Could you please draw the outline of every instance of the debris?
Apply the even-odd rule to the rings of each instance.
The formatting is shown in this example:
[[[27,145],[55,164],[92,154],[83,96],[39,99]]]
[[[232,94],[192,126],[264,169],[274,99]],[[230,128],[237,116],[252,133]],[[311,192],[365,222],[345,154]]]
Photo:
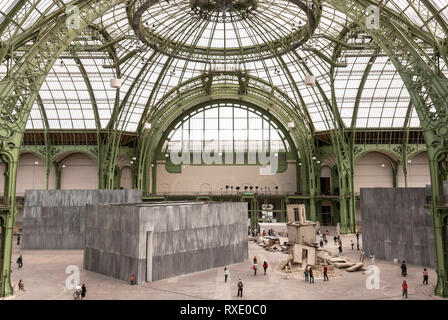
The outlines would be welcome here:
[[[345,271],[350,272],[358,271],[362,271],[363,267],[364,267],[364,263],[362,262],[358,262],[360,263],[357,263],[351,267],[350,267],[346,269],[345,270]]]

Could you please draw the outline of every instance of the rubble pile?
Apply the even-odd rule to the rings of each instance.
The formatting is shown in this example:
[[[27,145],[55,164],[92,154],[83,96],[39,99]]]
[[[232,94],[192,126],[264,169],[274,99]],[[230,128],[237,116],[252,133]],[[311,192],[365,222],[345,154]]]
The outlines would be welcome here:
[[[259,246],[263,247],[266,251],[277,252],[279,252],[288,254],[290,250],[288,245],[284,245],[285,243],[282,245],[279,237],[269,237],[271,236],[264,237],[262,236],[254,237],[250,236],[248,240],[256,242]]]

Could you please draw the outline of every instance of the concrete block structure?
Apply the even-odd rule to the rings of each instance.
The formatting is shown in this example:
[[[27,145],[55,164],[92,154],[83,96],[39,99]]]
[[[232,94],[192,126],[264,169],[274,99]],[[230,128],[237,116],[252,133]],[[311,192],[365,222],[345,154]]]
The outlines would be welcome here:
[[[86,247],[84,253],[84,269],[127,281],[134,275],[136,283],[141,284],[147,281],[154,281],[240,262],[248,259],[247,215],[247,203],[239,203],[167,202],[164,203],[89,205],[87,212],[86,235]]]
[[[362,188],[361,193],[361,208],[363,223],[363,247],[366,251],[367,257],[372,251],[376,258],[391,261],[395,259],[404,260],[408,263],[429,267],[435,267],[436,261],[433,221],[431,213],[425,206],[425,197],[431,194],[431,188]]]
[[[22,248],[27,250],[78,249],[84,249],[85,243],[85,232],[86,205],[91,204],[141,202],[141,190],[26,190],[25,195],[23,226]]]

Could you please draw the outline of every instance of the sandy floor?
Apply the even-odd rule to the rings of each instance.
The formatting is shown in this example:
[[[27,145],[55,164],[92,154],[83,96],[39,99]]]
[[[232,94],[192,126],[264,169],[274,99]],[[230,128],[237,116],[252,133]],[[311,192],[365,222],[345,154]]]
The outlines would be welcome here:
[[[341,299],[345,300],[358,299],[401,299],[401,284],[403,279],[399,265],[383,261],[376,261],[375,265],[380,269],[380,289],[366,289],[367,274],[363,272],[350,273],[343,271],[325,283],[322,278],[316,276],[314,284],[306,283],[301,273],[291,276],[287,279],[285,274],[279,271],[279,264],[288,257],[284,254],[266,251],[252,242],[249,242],[249,261],[229,266],[230,275],[228,283],[224,283],[223,267],[138,286],[132,286],[124,282],[82,269],[83,251],[25,251],[14,247],[13,260],[15,262],[19,254],[23,254],[24,266],[20,270],[14,263],[12,277],[15,291],[20,278],[24,281],[26,292],[17,292],[7,299],[48,299],[61,300],[72,299],[73,289],[67,288],[66,283],[70,274],[65,274],[68,266],[77,266],[80,270],[80,282],[87,285],[87,299],[129,299],[133,300],[152,299],[237,299],[237,282],[240,277],[244,283],[243,299]],[[433,295],[436,282],[434,269],[429,269],[429,285],[422,285],[422,267],[410,265],[408,271],[409,299],[441,299]],[[359,250],[351,250],[350,241],[355,236],[343,236],[343,250],[345,256],[355,261],[359,260]],[[265,259],[270,266],[266,277],[260,269],[258,275],[254,277],[251,263],[253,256],[257,256],[260,266]],[[331,238],[326,249],[336,252],[337,248],[333,243],[331,230]]]

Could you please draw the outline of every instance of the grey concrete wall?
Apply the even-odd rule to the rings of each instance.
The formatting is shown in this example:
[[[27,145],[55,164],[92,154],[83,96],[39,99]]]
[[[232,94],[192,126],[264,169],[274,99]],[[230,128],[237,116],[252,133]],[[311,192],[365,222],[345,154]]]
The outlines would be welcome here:
[[[25,204],[23,218],[23,227],[22,248],[27,250],[34,249],[42,250],[61,249],[84,249],[85,243],[85,238],[84,233],[85,229],[86,209],[86,204],[123,203],[141,201],[141,191],[137,190],[27,190],[25,193]]]
[[[139,204],[133,205],[106,205],[88,206],[88,216],[86,228],[87,237],[84,259],[84,268],[123,280],[129,281],[132,274],[136,276],[136,282],[141,284],[147,281],[155,281],[178,275],[195,272],[240,262],[246,260],[248,256],[247,221],[247,203],[193,203]],[[148,233],[152,234],[152,241],[148,244],[147,239]],[[149,251],[151,264],[147,265],[147,256]],[[147,275],[147,268],[152,271]]]
[[[435,267],[436,261],[433,224],[430,211],[424,208],[426,195],[430,194],[430,188],[366,188],[361,190],[361,208],[363,223],[362,237],[363,241],[363,247],[366,251],[366,257],[373,251],[376,258],[391,261],[395,258],[406,261],[407,263],[429,267]]]

